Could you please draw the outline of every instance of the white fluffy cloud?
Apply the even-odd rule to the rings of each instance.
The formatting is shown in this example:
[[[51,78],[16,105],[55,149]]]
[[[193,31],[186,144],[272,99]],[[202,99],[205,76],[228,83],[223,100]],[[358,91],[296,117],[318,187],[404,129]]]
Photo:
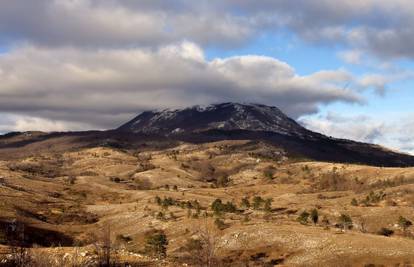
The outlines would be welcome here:
[[[57,120],[87,123],[95,128],[104,128],[113,127],[143,110],[156,108],[175,107],[226,101],[242,101],[266,103],[278,106],[294,117],[316,112],[320,104],[327,104],[338,101],[353,103],[362,102],[361,96],[349,89],[344,89],[344,84],[358,79],[344,70],[322,71],[306,76],[300,76],[285,62],[269,57],[251,55],[209,60],[205,59],[202,49],[193,43],[184,42],[180,44],[164,46],[156,50],[150,49],[109,49],[92,51],[72,48],[41,48],[33,46],[25,46],[0,56],[0,112],[10,112]]]
[[[19,132],[31,131],[35,129],[39,131],[46,131],[44,132],[53,131],[69,131],[84,130],[88,125],[77,123],[63,121],[59,121],[42,118],[35,117],[31,116],[26,116],[18,115],[14,114],[0,113],[0,133],[6,133],[12,131],[21,131]]]
[[[363,115],[353,116],[345,116],[335,113],[328,113],[327,115],[311,116],[305,116],[300,119],[301,124],[312,130],[326,134],[326,135],[338,138],[352,139],[357,141],[373,143],[384,145],[391,148],[413,154],[414,156],[414,139],[411,134],[414,130],[414,121],[411,116],[400,114],[399,119],[392,122],[386,121],[380,118],[376,118]]]

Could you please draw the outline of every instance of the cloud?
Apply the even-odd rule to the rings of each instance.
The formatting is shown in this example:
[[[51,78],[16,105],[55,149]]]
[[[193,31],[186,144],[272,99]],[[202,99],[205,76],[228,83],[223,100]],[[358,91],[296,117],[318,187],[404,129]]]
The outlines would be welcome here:
[[[85,129],[85,125],[78,123],[74,123],[63,121],[50,120],[48,119],[29,116],[25,116],[19,115],[14,114],[0,113],[1,118],[0,121],[0,133],[5,133],[13,131],[25,132],[26,131],[31,131],[34,129],[47,132],[54,131],[60,131],[79,130]]]
[[[362,55],[361,51],[353,50],[347,50],[349,51],[344,51],[340,53],[339,52],[339,57],[345,62],[349,64],[359,65],[362,61]]]
[[[299,119],[300,123],[312,130],[323,133],[329,136],[354,140],[364,142],[379,144],[401,151],[413,154],[414,156],[414,138],[410,137],[412,132],[414,131],[414,121],[411,116],[400,114],[399,118],[392,122],[383,120],[385,119],[362,115],[344,116],[337,113],[328,112],[326,115],[310,116],[304,116]]]
[[[343,84],[358,79],[344,70],[322,71],[305,76],[298,75],[292,67],[276,58],[250,55],[206,60],[202,49],[193,43],[184,42],[174,45],[163,46],[156,50],[143,48],[86,50],[73,48],[44,48],[33,46],[24,46],[0,56],[0,111],[55,120],[89,124],[92,128],[107,128],[114,127],[141,111],[155,108],[178,107],[216,102],[231,101],[258,102],[278,106],[292,116],[296,117],[318,111],[318,106],[335,102],[360,103],[364,101],[359,94],[349,89],[344,89]]]
[[[196,43],[202,47],[215,46],[231,48],[248,44],[251,39],[265,33],[274,34],[287,29],[308,42],[348,46],[349,49],[371,54],[383,58],[414,58],[414,21],[412,17],[414,6],[412,0],[371,0],[359,1],[339,0],[335,1],[319,0],[281,0],[277,1],[267,0],[260,1],[246,0],[200,1],[178,0],[165,1],[157,0],[132,1],[128,0],[39,0],[34,1],[14,0],[0,2],[0,39],[15,43],[27,42],[43,46],[110,47],[156,47],[185,40]],[[343,56],[351,61],[358,61],[358,55],[348,53]]]
[[[154,47],[186,39],[205,45],[233,46],[243,42],[251,35],[252,28],[245,19],[230,15],[223,15],[212,10],[202,9],[188,1],[148,1],[76,0],[38,0],[28,2],[24,0],[0,1],[0,39],[7,40],[12,43],[22,41],[44,46],[108,47],[128,47],[145,46]]]

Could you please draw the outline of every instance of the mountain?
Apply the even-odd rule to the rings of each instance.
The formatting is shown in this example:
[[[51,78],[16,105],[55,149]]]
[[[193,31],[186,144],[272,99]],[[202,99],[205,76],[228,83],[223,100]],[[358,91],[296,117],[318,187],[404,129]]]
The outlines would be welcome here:
[[[118,130],[136,133],[156,134],[165,135],[174,135],[205,132],[211,130],[219,130],[226,131],[243,130],[261,132],[271,132],[285,135],[300,136],[308,136],[314,134],[309,131],[287,116],[277,108],[264,105],[256,104],[222,103],[205,107],[198,106],[182,109],[173,110],[169,109],[161,111],[150,111],[144,112],[132,120],[118,128]]]
[[[389,167],[405,167],[414,166],[414,156],[396,152],[377,145],[330,137],[308,130],[287,116],[277,108],[258,104],[223,103],[204,107],[197,106],[183,109],[156,111],[146,111],[117,129],[104,131],[65,132],[55,133],[28,132],[24,133],[12,133],[0,136],[0,159],[27,157],[35,153],[52,152],[58,154],[83,148],[102,147],[110,147],[123,150],[164,149],[176,147],[181,143],[200,144],[228,140],[247,140],[259,147],[265,147],[266,154],[270,155],[276,151],[283,151],[283,155],[292,160],[303,160],[359,164]]]
[[[114,131],[124,134],[143,134],[147,136],[163,136],[170,139],[188,142],[196,142],[200,143],[223,140],[247,140],[264,141],[273,146],[283,148],[291,157],[334,162],[344,162],[382,166],[401,167],[414,166],[414,157],[409,155],[396,152],[377,145],[330,137],[308,130],[287,116],[279,108],[258,104],[223,103],[204,107],[196,106],[183,109],[155,111],[148,111],[144,112]]]

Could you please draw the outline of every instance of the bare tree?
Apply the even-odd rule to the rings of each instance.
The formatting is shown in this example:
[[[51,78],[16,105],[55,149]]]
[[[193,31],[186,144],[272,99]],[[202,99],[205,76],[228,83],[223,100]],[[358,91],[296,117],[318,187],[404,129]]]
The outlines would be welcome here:
[[[18,219],[14,219],[9,225],[7,231],[7,240],[10,245],[11,253],[12,257],[11,261],[14,266],[19,267],[30,266],[30,256],[28,252],[28,245],[26,241],[25,224]]]
[[[198,263],[202,266],[210,267],[219,265],[219,260],[217,254],[219,246],[219,234],[214,225],[211,221],[206,219],[204,226],[200,227],[196,233],[194,238],[191,238],[187,243],[185,248],[189,253],[191,260]]]
[[[113,257],[115,250],[112,245],[111,234],[111,228],[109,224],[104,226],[101,234],[98,238],[97,242],[95,242],[95,247],[98,259],[98,266],[102,267],[106,267],[115,266],[116,261]]]

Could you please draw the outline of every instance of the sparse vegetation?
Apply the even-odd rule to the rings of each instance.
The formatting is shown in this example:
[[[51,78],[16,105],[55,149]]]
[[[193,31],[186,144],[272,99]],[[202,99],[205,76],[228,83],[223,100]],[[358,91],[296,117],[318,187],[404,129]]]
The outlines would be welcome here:
[[[145,239],[145,252],[150,255],[154,256],[161,259],[166,257],[167,256],[167,252],[168,240],[166,234],[161,230],[155,230],[147,233]]]
[[[300,222],[302,224],[307,224],[308,222],[309,217],[310,215],[307,211],[303,211],[299,216],[297,219],[299,223]]]
[[[387,236],[390,236],[394,234],[394,231],[390,229],[384,227],[382,228],[378,231],[379,236],[380,235]]]
[[[407,230],[411,225],[412,227],[412,222],[404,217],[402,216],[400,216],[398,220],[398,224],[403,230],[404,234],[408,233],[407,232]]]
[[[354,197],[351,201],[351,205],[354,206],[358,206],[358,202]]]
[[[265,201],[262,197],[258,196],[255,196],[253,199],[253,203],[252,205],[255,210],[256,210],[260,209],[263,205]]]
[[[313,223],[316,224],[318,223],[319,219],[319,214],[317,209],[312,209],[311,214],[310,212],[310,217]]]
[[[268,144],[239,140],[204,144],[169,141],[162,145],[157,142],[144,141],[133,148],[83,148],[78,151],[66,151],[59,159],[63,163],[53,175],[58,175],[51,179],[45,170],[36,169],[45,161],[54,161],[53,155],[43,158],[35,154],[30,157],[0,161],[0,244],[0,263],[3,255],[18,262],[30,262],[30,267],[47,266],[97,266],[98,260],[103,267],[108,260],[119,267],[127,264],[141,266],[160,264],[175,266],[267,266],[280,263],[290,266],[294,254],[299,265],[316,265],[323,257],[328,265],[337,266],[330,260],[331,252],[323,245],[325,241],[332,245],[349,244],[340,248],[350,259],[349,266],[355,263],[355,250],[362,258],[367,255],[378,258],[377,263],[381,263],[382,257],[397,247],[402,257],[408,258],[412,256],[410,239],[413,235],[410,216],[414,202],[412,187],[408,185],[414,176],[412,168],[379,168],[360,165],[313,162],[295,159]],[[26,228],[24,246],[13,245],[2,220],[9,222],[12,216],[22,217]],[[312,247],[300,242],[292,242],[295,236],[304,236]],[[106,223],[112,224],[111,235],[104,235]],[[200,230],[205,222],[211,226],[209,233]],[[3,253],[6,248],[13,250],[13,257]],[[263,247],[259,242],[268,236],[269,240]],[[307,262],[299,261],[306,252]],[[280,246],[278,242],[282,237],[286,245]],[[372,234],[393,237],[381,238]],[[79,246],[76,253],[74,245]]]
[[[214,222],[215,226],[220,230],[223,230],[227,228],[228,226],[222,219],[218,218],[216,218]]]
[[[250,208],[251,205],[250,204],[249,198],[247,197],[243,197],[241,201],[241,207],[246,208]]]
[[[339,218],[339,225],[343,230],[347,230],[352,228],[353,224],[352,218],[347,214],[341,214]]]
[[[237,212],[237,208],[235,204],[234,203],[229,201],[225,203],[223,203],[221,199],[217,199],[211,204],[211,208],[216,215],[220,215],[223,213],[233,213]]]

